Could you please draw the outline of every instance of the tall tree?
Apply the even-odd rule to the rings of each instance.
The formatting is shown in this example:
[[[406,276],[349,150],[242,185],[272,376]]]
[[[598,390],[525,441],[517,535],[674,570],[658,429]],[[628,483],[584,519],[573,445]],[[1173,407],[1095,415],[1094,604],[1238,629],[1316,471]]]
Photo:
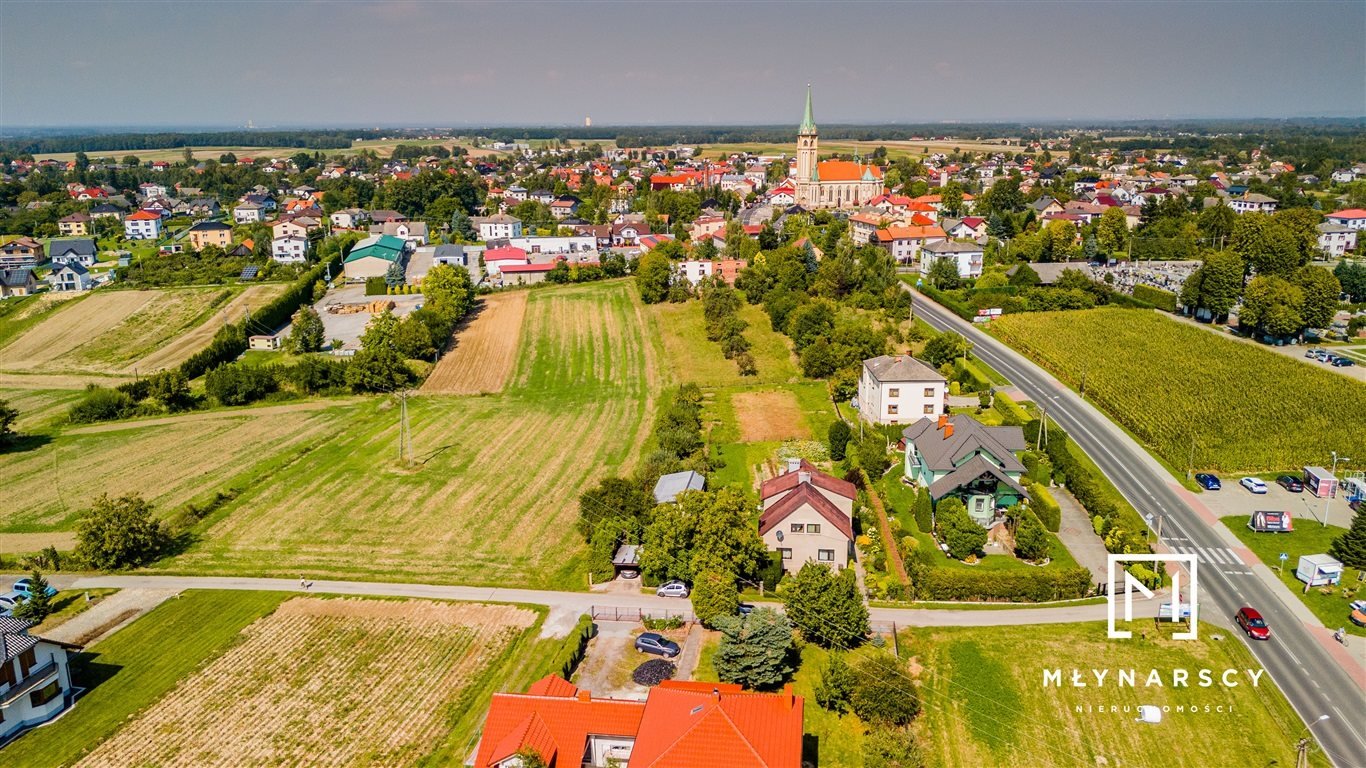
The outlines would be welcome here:
[[[792,626],[787,616],[771,608],[760,607],[745,617],[731,615],[717,618],[714,623],[723,636],[712,661],[718,677],[725,682],[736,683],[752,689],[773,688],[783,683],[792,672],[793,640]]]
[[[1256,275],[1289,277],[1308,260],[1303,259],[1294,236],[1286,226],[1268,215],[1259,213],[1248,213],[1240,216],[1234,226],[1231,241],[1233,249],[1243,259],[1245,267],[1255,271]]]
[[[636,281],[642,300],[648,304],[663,302],[667,298],[670,285],[672,268],[669,260],[655,249],[640,257],[636,272]]]
[[[1236,303],[1243,289],[1244,269],[1242,259],[1233,250],[1211,252],[1200,267],[1192,274],[1183,285],[1180,297],[1181,303],[1188,307],[1199,307],[1208,310],[1216,320],[1224,318]]]
[[[35,623],[42,623],[53,611],[52,596],[48,592],[50,585],[38,570],[34,569],[31,573],[29,581],[29,590],[27,598],[13,609],[13,615],[17,618],[24,619]]]
[[[288,351],[295,354],[302,354],[320,351],[324,342],[325,332],[324,325],[317,311],[310,306],[305,305],[295,312],[292,321],[290,335],[287,342]]]
[[[690,597],[694,612],[699,622],[708,627],[715,627],[715,622],[722,617],[736,616],[740,600],[735,575],[730,571],[708,570],[696,572]]]
[[[826,566],[813,562],[806,562],[786,588],[784,604],[788,616],[805,638],[822,646],[848,648],[860,644],[869,632],[867,609],[858,592],[852,569],[845,569],[836,576]]]
[[[1329,552],[1346,566],[1360,570],[1366,570],[1366,506],[1354,514],[1352,526],[1334,539]]]
[[[76,557],[88,567],[97,570],[116,570],[144,565],[159,557],[170,543],[170,538],[161,522],[153,516],[153,506],[139,495],[129,494],[115,499],[103,494],[78,522]]]
[[[1302,311],[1304,304],[1304,291],[1287,280],[1274,276],[1258,276],[1248,283],[1239,315],[1239,326],[1255,327],[1272,336],[1287,336],[1295,334],[1305,327]]]
[[[1331,271],[1322,267],[1307,265],[1295,273],[1293,283],[1303,291],[1304,297],[1301,314],[1305,326],[1311,328],[1327,328],[1331,323],[1339,305],[1339,297],[1342,292],[1342,288],[1338,280]]]
[[[1106,254],[1111,255],[1122,252],[1126,248],[1129,236],[1127,217],[1123,209],[1117,206],[1113,206],[1103,211],[1096,228],[1096,239],[1100,250]]]

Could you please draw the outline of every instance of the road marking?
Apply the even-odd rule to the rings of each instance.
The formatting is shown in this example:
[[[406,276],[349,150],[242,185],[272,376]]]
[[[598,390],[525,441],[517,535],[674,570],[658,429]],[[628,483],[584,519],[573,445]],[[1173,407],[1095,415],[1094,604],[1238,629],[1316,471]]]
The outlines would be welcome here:
[[[1286,647],[1282,644],[1283,648],[1282,649],[1285,654],[1297,665],[1303,670],[1303,666],[1297,657]]]

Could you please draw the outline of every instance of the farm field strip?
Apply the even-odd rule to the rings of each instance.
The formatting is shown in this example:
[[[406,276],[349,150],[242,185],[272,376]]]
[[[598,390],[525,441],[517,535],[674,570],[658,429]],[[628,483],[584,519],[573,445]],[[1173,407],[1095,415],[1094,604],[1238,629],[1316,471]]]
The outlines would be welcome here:
[[[812,439],[812,433],[805,422],[798,401],[792,392],[785,390],[740,392],[733,395],[731,401],[736,413],[741,442],[779,441],[793,439]]]
[[[475,394],[501,392],[506,385],[518,356],[528,297],[527,290],[491,295],[483,300],[483,306],[477,317],[464,328],[456,330],[454,347],[442,357],[420,389],[425,394]]]
[[[738,314],[749,324],[743,336],[751,343],[757,371],[755,376],[740,376],[735,362],[724,357],[720,345],[707,339],[701,302],[695,300],[677,304],[665,302],[649,307],[661,331],[670,368],[677,381],[697,384],[702,387],[786,383],[801,380],[788,338],[772,330],[769,318],[760,306],[745,303]]]
[[[1008,315],[992,323],[991,333],[1028,356],[1074,388],[1086,377],[1086,396],[1174,466],[1186,467],[1194,443],[1194,468],[1222,471],[1274,471],[1324,462],[1332,449],[1352,456],[1366,451],[1366,436],[1352,416],[1366,412],[1366,386],[1274,353],[1168,320],[1149,311],[1108,308],[1091,310]]]
[[[95,293],[78,302],[62,307],[0,350],[0,369],[17,370],[31,370],[41,368],[72,352],[157,299],[157,291],[110,291]]]
[[[177,366],[196,353],[207,347],[216,332],[227,322],[240,322],[251,307],[260,308],[281,294],[287,286],[281,283],[249,286],[225,303],[211,309],[208,317],[188,331],[125,367],[122,373],[129,374],[136,372],[145,373]]]
[[[445,712],[519,634],[534,625],[538,614],[525,608],[436,602],[294,598],[244,629],[241,642],[180,684],[76,765],[194,764],[201,767],[277,764],[407,766],[431,751],[445,734]]]

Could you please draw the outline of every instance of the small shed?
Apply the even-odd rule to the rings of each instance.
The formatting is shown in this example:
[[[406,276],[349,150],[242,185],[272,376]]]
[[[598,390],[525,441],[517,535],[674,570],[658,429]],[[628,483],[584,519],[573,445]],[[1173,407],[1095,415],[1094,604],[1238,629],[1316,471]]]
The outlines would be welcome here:
[[[280,348],[280,340],[278,336],[268,335],[254,335],[249,338],[249,349],[256,350],[275,351]]]
[[[1296,577],[1310,586],[1336,585],[1340,582],[1343,568],[1342,563],[1328,554],[1301,555],[1296,570]]]
[[[1288,511],[1255,511],[1249,519],[1248,526],[1251,530],[1258,532],[1270,532],[1277,533],[1293,531],[1292,514]]]
[[[656,502],[660,504],[675,502],[678,494],[691,490],[705,490],[705,477],[694,471],[683,471],[668,474],[661,476],[654,486],[653,492]]]

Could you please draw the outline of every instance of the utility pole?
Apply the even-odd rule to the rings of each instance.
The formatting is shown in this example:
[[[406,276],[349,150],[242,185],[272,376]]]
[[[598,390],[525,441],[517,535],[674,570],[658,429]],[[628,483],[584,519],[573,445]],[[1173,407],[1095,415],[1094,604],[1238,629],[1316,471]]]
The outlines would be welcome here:
[[[1192,431],[1191,438],[1191,443],[1188,461],[1188,469],[1186,475],[1188,480],[1192,478],[1193,474],[1193,463],[1196,444],[1195,435]]]
[[[406,466],[410,453],[410,434],[407,409],[406,405],[407,395],[406,388],[400,392],[400,419],[399,452],[400,463]]]
[[[1336,466],[1339,461],[1346,463],[1352,460],[1346,457],[1340,457],[1336,450],[1331,453],[1333,458],[1331,473],[1334,485],[1333,491],[1325,497],[1322,527],[1326,528],[1332,499],[1336,492],[1337,479],[1336,478]]]

